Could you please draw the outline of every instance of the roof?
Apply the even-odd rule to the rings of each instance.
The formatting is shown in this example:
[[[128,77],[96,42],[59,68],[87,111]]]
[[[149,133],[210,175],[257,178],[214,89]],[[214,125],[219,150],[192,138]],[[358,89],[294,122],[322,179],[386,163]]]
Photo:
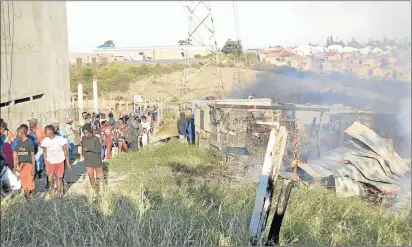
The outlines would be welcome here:
[[[97,47],[98,48],[114,48],[115,46],[114,45],[104,44]]]

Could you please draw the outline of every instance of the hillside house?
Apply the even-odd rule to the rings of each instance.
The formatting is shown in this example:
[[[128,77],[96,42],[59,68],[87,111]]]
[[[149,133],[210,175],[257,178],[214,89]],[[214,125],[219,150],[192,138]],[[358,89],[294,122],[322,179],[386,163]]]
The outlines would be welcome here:
[[[346,71],[350,72],[361,78],[370,78],[370,77],[372,74],[372,72],[369,66],[361,64],[348,64]]]
[[[329,60],[331,61],[326,61],[324,62],[322,67],[324,71],[333,72],[345,72],[347,67],[345,61],[343,60]]]
[[[397,57],[393,56],[389,56],[388,58],[387,56],[387,60],[389,64],[390,65],[396,65],[397,61],[398,61]]]
[[[362,65],[366,65],[373,69],[374,68],[379,67],[380,65],[380,59],[376,57],[372,57],[368,56],[369,57],[365,57],[361,59],[361,63]]]
[[[409,68],[405,66],[395,66],[393,70],[393,79],[401,81],[410,82],[411,82],[411,70],[410,66]]]
[[[294,54],[285,49],[281,49],[283,50],[278,50],[267,52],[265,55],[265,59],[267,63],[273,64],[277,66],[287,66],[290,59],[291,58],[295,56]]]
[[[341,54],[336,52],[326,52],[322,53],[318,53],[313,56],[313,58],[321,61],[338,60],[342,59],[341,58]]]
[[[387,78],[391,78],[396,79],[396,77],[394,78],[394,70],[389,68],[384,68],[376,67],[378,68],[374,68],[372,72],[372,76],[376,78],[383,79]]]
[[[340,45],[332,45],[328,47],[327,46],[327,51],[330,52],[339,52],[339,53],[343,52],[343,47]]]
[[[288,62],[288,65],[293,68],[300,70],[310,70],[312,69],[311,60],[309,57],[303,56],[294,56],[296,57],[291,57]]]

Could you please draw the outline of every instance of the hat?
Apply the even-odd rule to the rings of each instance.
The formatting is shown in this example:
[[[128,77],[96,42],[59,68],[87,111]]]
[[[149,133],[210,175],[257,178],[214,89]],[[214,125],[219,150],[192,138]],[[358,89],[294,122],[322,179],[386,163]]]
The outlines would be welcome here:
[[[29,124],[37,124],[38,122],[39,121],[35,118],[32,118],[28,120]]]

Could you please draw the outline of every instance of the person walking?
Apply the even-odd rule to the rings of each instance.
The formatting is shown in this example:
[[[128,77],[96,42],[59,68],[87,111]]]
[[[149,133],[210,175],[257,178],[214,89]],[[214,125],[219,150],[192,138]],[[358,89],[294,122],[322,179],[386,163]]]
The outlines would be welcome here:
[[[127,125],[127,129],[126,140],[128,143],[128,148],[133,151],[138,151],[139,147],[139,125],[135,119],[133,118],[135,117],[134,114],[130,114],[130,115],[126,121]]]
[[[118,153],[125,152],[127,152],[128,149],[126,139],[127,126],[126,125],[123,118],[119,118],[118,123],[118,125],[115,132],[116,134],[115,136],[118,148]]]
[[[187,142],[187,135],[188,121],[186,117],[184,112],[181,112],[180,114],[180,118],[177,122],[177,127],[179,138],[179,140]]]
[[[35,155],[34,144],[32,140],[27,137],[28,128],[24,126],[20,126],[17,130],[17,136],[19,139],[13,153],[14,165],[14,171],[19,173],[19,175],[25,195],[27,201],[30,197],[34,197],[35,193],[35,184],[34,180],[35,172]]]
[[[103,170],[103,165],[102,161],[100,157],[101,143],[100,139],[92,133],[92,126],[89,124],[85,124],[82,128],[84,135],[81,142],[84,159],[84,163],[86,168],[86,171],[89,177],[90,183],[93,189],[97,192],[99,192],[101,182],[104,177]]]
[[[45,127],[46,135],[47,137],[42,141],[41,146],[43,148],[44,158],[46,165],[46,172],[47,170],[49,184],[51,188],[51,193],[54,194],[54,182],[56,182],[56,191],[58,196],[63,196],[63,186],[62,179],[64,175],[64,167],[66,163],[67,169],[71,169],[67,147],[67,140],[62,137],[57,135],[57,129],[52,125],[48,125]]]

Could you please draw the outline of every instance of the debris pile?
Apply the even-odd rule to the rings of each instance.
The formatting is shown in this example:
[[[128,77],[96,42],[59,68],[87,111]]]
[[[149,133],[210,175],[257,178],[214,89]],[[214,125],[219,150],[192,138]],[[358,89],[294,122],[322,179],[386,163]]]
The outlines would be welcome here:
[[[346,197],[355,196],[361,196],[373,202],[382,202],[384,198],[393,198],[397,204],[405,204],[410,198],[411,191],[410,174],[411,169],[409,164],[398,155],[387,141],[379,136],[372,130],[358,122],[355,122],[350,126],[344,132],[353,138],[347,141],[341,146],[322,157],[318,159],[309,161],[298,165],[298,173],[301,180],[306,180],[312,183],[322,184],[328,187],[334,187],[338,196]]]

